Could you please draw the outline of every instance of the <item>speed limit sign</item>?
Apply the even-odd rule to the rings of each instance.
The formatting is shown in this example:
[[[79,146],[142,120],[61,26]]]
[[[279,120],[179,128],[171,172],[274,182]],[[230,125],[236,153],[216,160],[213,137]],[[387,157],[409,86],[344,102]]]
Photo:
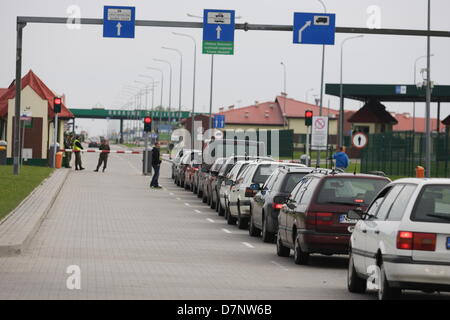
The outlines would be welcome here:
[[[357,132],[359,133],[355,133],[352,137],[352,144],[355,148],[362,149],[366,147],[368,142],[368,138],[366,134],[361,132]]]

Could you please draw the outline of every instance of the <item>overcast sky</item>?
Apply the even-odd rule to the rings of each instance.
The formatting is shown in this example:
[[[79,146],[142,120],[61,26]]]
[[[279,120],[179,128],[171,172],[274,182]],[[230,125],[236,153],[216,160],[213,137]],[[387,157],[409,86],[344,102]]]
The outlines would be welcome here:
[[[136,27],[136,39],[106,39],[102,37],[102,27],[82,25],[80,30],[69,30],[66,25],[30,24],[24,30],[23,75],[31,68],[54,92],[66,94],[68,106],[74,108],[89,108],[100,105],[109,108],[118,108],[122,102],[119,98],[125,85],[135,85],[134,80],[145,80],[137,75],[144,73],[160,78],[158,73],[146,70],[146,65],[165,69],[165,83],[164,106],[168,105],[168,67],[152,60],[156,58],[171,60],[173,67],[172,107],[178,108],[179,59],[175,53],[164,50],[160,46],[176,47],[184,53],[182,109],[192,109],[193,44],[189,39],[172,35],[173,31],[188,33],[196,38],[198,47],[197,74],[197,110],[209,111],[210,56],[201,54],[202,30]],[[237,31],[235,35],[235,54],[231,56],[216,56],[213,111],[218,111],[218,107],[231,105],[244,106],[260,101],[273,100],[283,89],[283,70],[281,60],[287,65],[287,94],[294,99],[305,100],[308,89],[310,103],[320,91],[321,46],[293,44],[291,32]],[[200,21],[186,16],[187,13],[202,15],[204,9],[234,9],[242,19],[237,22],[292,25],[294,12],[321,12],[322,8],[318,0],[194,0],[136,1],[64,0],[0,0],[0,26],[2,41],[0,53],[0,87],[7,87],[15,76],[15,16],[34,16],[67,17],[69,6],[79,6],[83,18],[102,18],[104,5],[136,6],[136,19],[145,20]],[[414,62],[417,57],[426,54],[426,38],[366,35],[361,39],[353,40],[345,44],[344,83],[376,83],[413,84]],[[337,13],[337,27],[367,27],[367,22],[371,15],[366,12],[369,7],[375,5],[381,9],[381,28],[427,29],[427,0],[324,0],[329,13]],[[450,39],[433,38],[432,43],[432,80],[439,84],[450,84]],[[327,46],[325,83],[339,83],[340,42],[351,34],[336,34],[336,46]],[[432,30],[450,30],[450,0],[432,0]],[[106,129],[106,121],[83,120],[78,123],[93,134],[102,134]],[[388,110],[398,112],[412,112],[412,104],[388,104]],[[338,99],[326,95],[323,104],[338,109]],[[353,109],[360,107],[359,103],[346,100],[346,107]],[[449,104],[443,104],[442,119],[450,113]],[[418,116],[424,116],[424,104],[418,104]],[[426,67],[426,60],[421,60],[418,69]],[[159,89],[154,100],[160,102]],[[436,116],[434,105],[432,115]]]

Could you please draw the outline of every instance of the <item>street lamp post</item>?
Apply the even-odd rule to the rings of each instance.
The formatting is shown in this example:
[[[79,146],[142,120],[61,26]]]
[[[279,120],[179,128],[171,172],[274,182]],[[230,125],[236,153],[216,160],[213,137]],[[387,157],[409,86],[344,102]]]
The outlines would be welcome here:
[[[286,102],[287,98],[286,87],[286,66],[284,62],[279,63],[283,66],[284,75],[283,80],[283,91],[284,99],[283,114],[284,124],[284,128],[286,128],[286,121],[287,123],[286,114]]]
[[[430,60],[431,40],[429,33],[427,36],[427,72],[426,95],[426,143],[425,141],[426,149],[426,177],[429,178],[431,177],[431,154],[432,150],[431,141],[430,112],[431,112],[430,108],[431,102],[431,58]],[[427,26],[428,32],[430,32],[431,26],[431,0],[428,0],[428,20]]]
[[[181,51],[175,48],[163,47],[161,48],[163,49],[170,50],[176,52],[177,52],[180,57],[180,74],[179,93],[179,104],[178,121],[179,126],[181,123],[181,115],[182,97],[182,80],[183,62],[183,56]]]
[[[152,82],[151,87],[152,96],[151,109],[152,113],[154,110],[154,90],[156,86],[157,82],[155,82],[154,78],[152,76],[144,75],[140,74],[139,77],[141,77],[151,79]]]
[[[161,89],[160,100],[160,104],[161,110],[163,107],[163,99],[164,81],[164,74],[162,70],[157,68],[151,67],[147,67],[147,69],[154,70],[160,72],[161,76]],[[160,111],[159,115],[160,113],[158,124],[161,124],[162,116],[162,112]]]
[[[343,87],[343,51],[345,42],[352,39],[361,38],[363,37],[363,35],[359,35],[359,36],[350,37],[343,40],[341,44],[341,48],[340,67],[340,102],[339,123],[339,147],[343,147],[343,140],[344,134],[343,136],[344,124],[344,108]]]
[[[194,135],[195,137],[194,130],[194,125],[195,105],[195,98],[196,78],[196,56],[197,46],[195,38],[190,35],[182,33],[173,32],[174,35],[182,36],[190,38],[193,41],[194,45],[194,61],[193,82],[193,100],[192,105],[191,126],[191,148],[194,149]]]
[[[168,114],[168,118],[169,126],[171,126],[171,104],[172,80],[172,66],[170,62],[165,60],[159,59],[152,59],[155,61],[167,64],[169,67],[169,72],[170,70],[169,77],[170,77],[169,82],[169,99]]]

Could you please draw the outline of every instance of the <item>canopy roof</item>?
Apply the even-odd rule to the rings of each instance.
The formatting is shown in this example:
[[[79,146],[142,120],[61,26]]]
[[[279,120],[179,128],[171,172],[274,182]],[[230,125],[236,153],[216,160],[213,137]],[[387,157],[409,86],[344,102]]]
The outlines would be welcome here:
[[[343,94],[344,98],[366,102],[373,98],[381,102],[426,102],[426,87],[419,88],[415,85],[389,84],[343,84]],[[450,102],[450,86],[445,86],[437,85],[432,90],[432,102]],[[340,84],[326,84],[326,94],[340,97]]]

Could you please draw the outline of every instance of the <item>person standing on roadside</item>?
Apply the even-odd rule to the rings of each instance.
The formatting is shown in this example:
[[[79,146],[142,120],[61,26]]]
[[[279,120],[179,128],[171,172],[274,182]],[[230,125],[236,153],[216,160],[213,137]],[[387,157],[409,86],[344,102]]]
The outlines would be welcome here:
[[[71,133],[67,133],[65,136],[64,143],[64,147],[67,151],[67,149],[71,149],[73,144],[72,141],[73,137]],[[65,158],[66,158],[64,163],[66,168],[71,168],[70,164],[72,157],[72,152],[65,152]]]
[[[152,161],[153,175],[150,185],[151,188],[161,188],[158,181],[159,177],[161,161],[160,154],[160,146],[159,142],[156,142],[152,150]]]
[[[74,138],[73,142],[72,149],[75,154],[75,170],[82,170],[86,169],[82,167],[81,154],[81,150],[83,150],[83,148],[79,139],[80,139],[80,136],[78,135]]]
[[[346,167],[347,169],[349,165],[349,159],[346,153],[345,152],[345,147],[341,146],[340,148],[339,146],[339,151],[334,154],[333,157],[333,158],[336,162],[336,168],[345,171]]]
[[[100,153],[98,162],[96,170],[93,171],[98,172],[101,165],[103,164],[103,168],[102,172],[105,172],[106,166],[107,168],[107,164],[110,148],[109,144],[107,140],[102,140],[99,149],[101,151]]]

